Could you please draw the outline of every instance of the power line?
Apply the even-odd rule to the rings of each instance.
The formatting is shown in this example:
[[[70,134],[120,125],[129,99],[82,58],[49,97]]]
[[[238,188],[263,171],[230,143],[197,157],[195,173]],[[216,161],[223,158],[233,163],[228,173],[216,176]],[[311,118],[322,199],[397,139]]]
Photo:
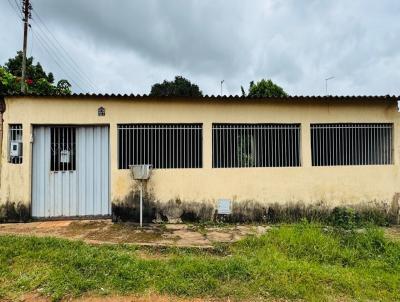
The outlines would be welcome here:
[[[12,8],[18,19],[18,20],[22,21],[22,11],[19,10],[17,6],[17,8],[12,4],[11,0],[8,0],[8,2],[11,8]]]
[[[31,36],[36,38],[36,39],[39,43],[42,49],[46,51],[50,57],[60,69],[63,73],[69,77],[71,82],[83,92],[84,92],[84,90],[74,79],[74,77],[71,77],[66,71],[60,64],[61,63],[58,63],[63,61],[58,59],[60,58],[55,59],[51,52],[49,45],[48,43],[47,45],[46,39],[41,36],[40,35],[38,31],[38,33],[34,32],[32,28],[30,28],[31,31],[33,36]],[[16,15],[18,19],[18,20],[23,21],[22,8],[18,5],[18,1],[14,0],[14,4],[9,0],[8,1],[8,2],[10,6]],[[32,38],[32,42],[33,44],[33,40]]]
[[[46,51],[50,57],[56,64],[60,68],[63,73],[69,77],[72,83],[73,83],[83,92],[85,91],[80,84],[77,83],[78,79],[84,83],[88,84],[89,87],[94,90],[99,90],[97,86],[91,80],[79,67],[78,65],[65,49],[55,36],[50,30],[36,11],[32,9],[36,17],[37,17],[41,24],[33,20],[36,26],[40,32],[36,31],[34,32],[32,28],[30,28],[33,35],[39,43],[42,49]],[[9,5],[13,10],[19,20],[23,21],[22,9],[16,0],[14,0],[14,5],[11,0],[8,0]],[[64,65],[77,77],[71,77],[66,70],[62,65]],[[50,35],[51,39],[47,34],[42,27],[42,26],[46,29]],[[52,41],[56,41],[59,47],[58,46]],[[60,47],[64,52],[59,51]]]
[[[64,54],[60,51],[59,52],[59,47],[58,47],[54,44],[53,39],[49,38],[49,37],[39,24],[34,20],[36,27],[40,32],[36,31],[36,34],[40,34],[41,38],[46,41],[47,47],[53,51],[57,55],[55,55],[58,59],[60,64],[62,64],[69,69],[72,73],[76,75],[75,78],[79,78],[82,83],[86,83],[86,85],[95,90],[94,86],[87,82],[76,70],[66,58]]]
[[[44,50],[47,52],[49,56],[54,62],[64,73],[71,81],[75,85],[83,92],[85,91],[74,79],[74,78],[69,75],[66,71],[59,63],[59,58],[55,58],[57,55],[54,56],[51,52],[50,48],[46,41],[46,40],[43,39],[38,32],[32,30],[32,33],[36,38],[43,50]]]
[[[49,46],[46,41],[42,38],[38,32],[32,30],[32,33],[33,35],[39,43],[39,47],[40,45],[42,49],[46,51],[48,55],[60,69],[71,81],[75,85],[83,92],[85,91],[74,79],[74,78],[70,76],[68,72],[61,66],[59,62],[59,58],[55,58],[54,53],[53,55],[49,47]]]
[[[52,39],[47,39],[51,42],[55,41],[57,44],[56,46],[53,42],[53,47],[57,48],[57,45],[62,50],[63,54],[60,51],[60,55],[62,55],[68,59],[71,64],[73,71],[83,79],[91,88],[95,90],[99,88],[96,85],[90,78],[79,66],[76,62],[69,54],[63,46],[49,28],[40,16],[36,11],[34,8],[33,11],[35,15],[46,30],[50,35]],[[48,35],[43,31],[41,32],[45,35]],[[40,27],[38,23],[36,22],[35,22],[38,27]]]
[[[51,42],[51,40],[47,37],[45,33],[41,28],[37,26],[36,28],[40,30],[39,31],[35,31],[36,35],[35,36],[41,39],[41,45],[45,44],[46,50],[47,52],[52,54],[51,55],[53,60],[57,60],[57,65],[59,66],[63,65],[65,67],[74,74],[73,70],[70,65],[66,60],[62,58],[62,55],[58,50]],[[78,75],[75,77],[70,77],[72,82],[74,82],[73,78],[82,82],[82,78]],[[83,92],[86,89],[82,89],[81,85],[78,85]],[[64,68],[62,68],[65,74],[68,74]]]
[[[94,82],[93,83],[89,76],[86,75],[84,71],[80,69],[80,68],[76,62],[69,54],[59,41],[55,36],[50,30],[47,26],[43,20],[36,11],[37,10],[33,10],[35,15],[36,15],[45,28],[49,33],[54,40],[59,46],[63,51],[65,54],[76,68],[77,72],[81,73],[81,74],[93,88],[98,88]]]
[[[14,2],[17,8],[21,15],[21,17],[23,17],[23,13],[22,8],[18,3],[17,0],[14,0]]]

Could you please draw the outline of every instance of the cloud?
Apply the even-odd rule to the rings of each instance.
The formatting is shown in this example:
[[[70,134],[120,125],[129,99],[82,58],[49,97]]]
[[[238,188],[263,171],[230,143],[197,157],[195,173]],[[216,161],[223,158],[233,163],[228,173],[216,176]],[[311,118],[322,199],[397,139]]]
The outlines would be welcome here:
[[[224,93],[239,94],[241,85],[247,87],[251,80],[270,78],[286,89],[291,94],[324,94],[324,78],[334,75],[335,79],[330,82],[330,94],[400,94],[399,77],[400,58],[398,54],[400,25],[397,21],[400,10],[400,2],[393,0],[353,0],[322,1],[312,0],[254,0],[250,1],[228,0],[123,0],[115,1],[103,0],[91,1],[71,0],[67,1],[33,0],[33,7],[64,47],[96,85],[98,91],[148,93],[152,84],[177,75],[184,75],[200,86],[206,94],[219,94],[221,79],[225,80]],[[3,45],[0,49],[0,59],[2,63],[20,47],[21,29],[10,32],[9,28],[21,28],[6,0],[0,4],[0,38]],[[85,81],[74,77],[74,72],[65,67],[61,70],[34,37],[32,54],[59,77],[72,77],[86,89]],[[40,33],[40,23],[34,15],[32,28]]]

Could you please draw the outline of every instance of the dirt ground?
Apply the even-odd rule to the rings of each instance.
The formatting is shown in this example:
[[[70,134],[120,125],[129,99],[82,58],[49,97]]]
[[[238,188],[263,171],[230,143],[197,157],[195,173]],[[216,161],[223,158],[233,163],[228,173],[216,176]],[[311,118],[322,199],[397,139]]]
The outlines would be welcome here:
[[[110,220],[66,220],[64,221],[44,221],[40,222],[0,224],[0,234],[27,235],[44,237],[47,236],[76,240],[80,240],[92,244],[132,244],[146,246],[166,246],[187,247],[212,248],[214,243],[232,243],[237,241],[248,235],[261,235],[268,231],[271,227],[266,225],[232,225],[210,226],[197,224],[154,224],[146,225],[142,228],[133,223],[114,223]],[[387,237],[393,240],[400,240],[400,226],[389,227],[384,229]]]
[[[67,298],[62,299],[62,302],[229,302],[234,301],[229,298],[223,299],[203,299],[195,298],[187,299],[175,297],[168,296],[164,296],[153,294],[149,294],[141,296],[120,296],[116,295],[112,296],[106,296],[102,297],[98,296],[86,296],[80,297],[75,299]],[[52,299],[41,296],[37,294],[32,293],[22,296],[19,302],[50,302]],[[288,302],[288,300],[282,299],[271,299],[270,302]],[[253,299],[252,302],[259,301]]]
[[[0,234],[28,235],[37,236],[47,236],[77,240],[82,240],[88,243],[95,244],[100,244],[104,243],[113,244],[120,244],[120,243],[141,245],[190,247],[211,248],[215,242],[231,243],[251,234],[263,234],[270,228],[267,226],[260,226],[246,225],[240,226],[230,225],[228,226],[208,227],[200,225],[180,224],[171,224],[159,225],[153,224],[145,226],[141,229],[137,224],[127,223],[114,223],[110,220],[87,220],[73,221],[69,221],[53,221],[35,222],[20,224],[0,224]]]
[[[396,241],[400,241],[400,226],[392,226],[394,227],[386,228],[385,229],[385,233],[387,237],[391,239]]]
[[[185,299],[174,297],[164,296],[149,294],[141,297],[135,296],[107,296],[103,297],[97,296],[85,296],[75,299],[65,298],[61,301],[68,302],[66,301],[77,302],[224,302],[228,302],[232,301],[229,298],[224,300],[206,299]],[[52,299],[41,296],[37,294],[27,294],[22,297],[17,301],[24,302],[50,302]]]

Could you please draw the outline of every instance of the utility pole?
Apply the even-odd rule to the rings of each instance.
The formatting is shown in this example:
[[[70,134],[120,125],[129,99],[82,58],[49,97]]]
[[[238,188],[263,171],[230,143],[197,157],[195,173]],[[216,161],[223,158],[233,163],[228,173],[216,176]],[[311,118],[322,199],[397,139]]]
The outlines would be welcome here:
[[[221,86],[221,91],[220,95],[222,96],[223,90],[223,86],[224,80],[223,80],[220,82]]]
[[[28,0],[22,0],[22,7],[24,16],[23,20],[24,26],[23,49],[22,66],[21,92],[25,94],[25,90],[26,70],[26,63],[27,45],[28,33],[29,19],[31,18],[31,14],[30,12],[32,7]]]

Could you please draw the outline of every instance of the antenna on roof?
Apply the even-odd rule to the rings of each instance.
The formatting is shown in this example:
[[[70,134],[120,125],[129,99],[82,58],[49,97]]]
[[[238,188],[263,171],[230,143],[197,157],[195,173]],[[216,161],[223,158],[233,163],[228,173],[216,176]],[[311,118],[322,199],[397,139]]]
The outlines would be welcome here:
[[[223,84],[225,80],[221,80],[220,84],[221,82],[221,90],[220,94],[222,97],[223,88]]]
[[[332,76],[325,79],[325,94],[328,95],[328,81],[333,79],[336,77]]]

